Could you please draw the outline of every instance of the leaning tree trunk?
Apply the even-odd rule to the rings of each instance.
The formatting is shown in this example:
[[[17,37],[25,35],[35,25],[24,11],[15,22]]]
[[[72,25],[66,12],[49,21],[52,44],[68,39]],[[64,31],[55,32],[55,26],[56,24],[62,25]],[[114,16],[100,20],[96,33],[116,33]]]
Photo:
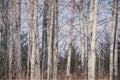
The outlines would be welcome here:
[[[117,64],[118,60],[118,52],[115,50],[117,50],[116,47],[117,49],[116,44],[116,34],[117,22],[118,18],[117,20],[118,14],[118,0],[114,0],[113,5],[113,11],[112,24],[112,28],[111,41],[110,55],[110,80],[116,80],[117,78],[118,71],[117,73],[118,69],[118,62]]]

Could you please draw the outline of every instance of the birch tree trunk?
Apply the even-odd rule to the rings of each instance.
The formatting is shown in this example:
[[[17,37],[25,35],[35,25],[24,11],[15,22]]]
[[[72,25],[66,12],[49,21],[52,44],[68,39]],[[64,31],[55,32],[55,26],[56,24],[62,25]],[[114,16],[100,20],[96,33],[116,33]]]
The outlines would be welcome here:
[[[26,75],[27,78],[25,79],[30,80],[29,73],[30,75],[30,64],[31,52],[31,39],[30,41],[31,35],[30,36],[31,32],[31,27],[30,22],[32,21],[28,21],[28,27],[29,25],[28,30],[28,35],[27,33],[28,42],[28,47],[27,60],[27,77]],[[28,14],[29,16],[29,12],[27,8],[27,4],[25,4],[26,9],[27,13],[27,18],[30,19],[32,18],[29,18]],[[25,1],[25,3],[27,3],[26,0]]]
[[[57,39],[58,33],[58,27],[57,29],[58,25],[58,13],[57,15],[58,11],[57,12],[58,8],[58,0],[54,0],[54,17],[53,15],[54,19],[54,25],[53,23],[54,29],[54,41],[53,46],[54,44],[53,49],[53,80],[57,80],[57,70],[58,72],[57,68],[58,66],[57,67],[58,59],[57,61],[58,57],[57,59],[58,53],[58,37]]]
[[[32,31],[33,33],[33,3],[34,5],[33,0],[29,0],[30,4],[30,23],[29,23],[31,31],[31,55],[29,52],[30,62],[30,80],[34,79],[34,60],[35,58],[34,59],[33,48],[33,42],[32,44],[33,40],[33,36],[34,38]]]
[[[13,20],[12,13],[12,8],[13,8],[12,4],[12,0],[9,1],[10,15],[9,14],[10,18],[9,17],[10,21],[9,32],[9,43],[8,41],[9,46],[8,44],[9,50],[8,49],[9,56],[9,80],[12,80],[12,67],[13,53],[13,27],[12,18]]]
[[[66,80],[69,80],[70,79],[69,75],[70,77],[70,68],[71,58],[71,54],[72,50],[71,52],[72,48],[72,36],[73,30],[74,16],[74,0],[71,0],[71,6],[72,4],[71,9],[71,15],[70,22],[70,26],[69,39],[68,44],[69,46],[68,47],[69,49],[68,50],[67,63],[66,77]]]
[[[15,45],[16,57],[16,61],[17,73],[16,77],[18,77],[15,79],[20,80],[21,80],[21,42],[20,38],[21,26],[21,1],[19,0],[15,0],[15,16],[14,14],[15,18],[15,25],[16,23],[15,30]]]
[[[88,63],[88,66],[90,66],[90,67],[87,68],[91,69],[90,72],[88,73],[88,80],[95,80],[95,66],[97,65],[95,63],[96,63],[96,54],[95,55],[96,27],[97,27],[97,5],[98,5],[98,0],[94,0],[94,10],[93,10],[93,14],[90,14],[90,16],[92,16],[94,14],[94,17],[89,17],[89,21],[93,21],[93,23],[91,24],[93,27],[92,27],[91,40],[90,41],[91,41],[91,44],[90,44],[91,50],[90,50],[89,60],[91,61]],[[91,4],[90,7],[92,6],[93,3],[90,2],[90,4]],[[90,12],[92,11],[90,10]],[[90,25],[89,27],[91,27]],[[91,66],[90,66],[91,65]]]
[[[92,62],[91,48],[91,38],[92,34],[91,33],[93,22],[93,0],[89,0],[88,3],[89,4],[88,7],[88,80],[90,80],[92,76],[91,72],[92,68],[91,70],[92,66],[91,64]]]
[[[40,78],[40,69],[39,56],[40,56],[39,53],[38,36],[38,25],[37,27],[38,23],[37,11],[37,7],[38,1],[36,0],[31,0],[30,3],[30,7],[31,9],[30,14],[32,22],[31,20],[32,25],[31,23],[32,27],[32,47],[31,62],[31,80],[39,80]]]
[[[87,20],[86,18],[87,26],[87,43],[86,41],[87,45],[87,52],[86,50],[87,54],[87,62],[86,75],[86,79],[88,79],[89,68],[88,67],[89,54],[90,48],[89,35],[89,17],[90,5],[89,7],[90,3],[90,0],[87,0]]]
[[[28,28],[28,36],[27,34],[28,38],[28,52],[27,56],[28,54],[27,59],[27,80],[29,80],[29,76],[30,64],[30,57],[31,51],[30,38],[30,32],[31,30],[29,26]]]
[[[81,55],[82,61],[82,71],[84,74],[84,66],[85,68],[84,64],[85,50],[85,36],[84,27],[84,23],[83,10],[83,0],[80,0],[80,25],[81,39],[81,53],[82,57]]]
[[[97,10],[98,2],[98,0],[95,0],[94,5],[94,18],[93,27],[92,31],[93,29],[92,33],[92,37],[91,48],[92,52],[91,50],[92,54],[92,70],[91,75],[92,73],[92,79],[90,80],[95,80],[95,70],[96,64],[95,65],[96,61],[95,47],[96,38],[96,34],[97,20],[97,12],[98,8]]]
[[[118,65],[119,67],[118,58],[118,28],[116,31],[116,36],[115,34],[116,38],[115,43],[115,48],[114,61],[114,80],[118,80]],[[116,19],[116,21],[117,21],[117,20]],[[117,24],[116,23],[116,25],[117,25]]]
[[[38,0],[34,0],[34,26],[35,40],[35,45],[36,51],[34,52],[36,56],[35,57],[35,78],[36,80],[40,80],[40,61],[39,48],[39,39],[38,26],[38,16],[37,11],[38,13]]]
[[[115,47],[114,60],[114,80],[117,80],[118,78],[118,65],[119,67],[118,60],[118,25],[117,27],[118,23],[118,2],[120,1],[116,0],[114,2],[114,7],[115,5],[114,9],[115,7],[114,12],[113,16],[115,13],[115,18],[116,16],[115,20],[113,18],[113,21],[117,21],[115,23],[116,30],[115,28],[116,31],[115,34],[116,37],[114,38],[116,39],[115,42]],[[114,25],[114,22],[113,23]]]
[[[52,5],[50,6],[49,7],[49,19],[48,17],[49,21],[49,26],[50,26],[48,30],[48,63],[47,67],[48,65],[47,72],[47,80],[51,80],[51,77],[52,73],[51,75],[52,69],[52,43],[53,45],[52,40],[53,40],[52,36],[53,32],[52,33],[53,29],[52,31],[53,27],[53,10],[54,6]],[[51,1],[49,1],[49,5],[53,3],[53,0]]]
[[[41,77],[42,75],[42,80],[43,80],[44,74],[43,76],[45,67],[43,67],[47,65],[46,62],[47,64],[47,59],[48,47],[47,49],[48,45],[48,42],[47,37],[48,39],[47,34],[47,30],[49,26],[49,21],[48,23],[49,19],[48,20],[49,16],[48,18],[49,12],[49,4],[48,6],[49,2],[48,0],[44,0],[44,7],[43,20],[43,24],[42,31],[43,29],[42,36],[42,51],[43,49],[42,54],[42,72]]]
[[[32,37],[32,51],[30,59],[31,65],[31,70],[30,79],[33,80],[34,80],[35,75],[34,73],[35,69],[34,71],[35,67],[35,53],[34,55],[35,49],[35,38],[34,40],[35,34],[33,29],[34,29],[33,15],[34,11],[33,8],[34,10],[34,1],[32,0],[30,0],[30,19],[31,27],[32,35],[31,33]]]
[[[118,18],[117,20],[118,14],[118,0],[114,0],[113,3],[113,10],[112,23],[112,28],[111,41],[110,54],[110,80],[117,80],[117,75],[118,71],[117,73],[118,69],[118,62],[117,64],[118,60],[118,54],[116,50],[117,50],[116,47],[117,49],[115,42],[116,44],[116,34],[117,22]]]

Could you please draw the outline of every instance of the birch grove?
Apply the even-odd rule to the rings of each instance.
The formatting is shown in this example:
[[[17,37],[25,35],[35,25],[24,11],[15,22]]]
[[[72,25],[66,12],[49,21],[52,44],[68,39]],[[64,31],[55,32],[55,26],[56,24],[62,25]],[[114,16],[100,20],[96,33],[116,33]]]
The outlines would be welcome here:
[[[120,80],[120,54],[119,56],[120,48],[120,19],[120,4],[119,0],[0,0],[0,80]]]

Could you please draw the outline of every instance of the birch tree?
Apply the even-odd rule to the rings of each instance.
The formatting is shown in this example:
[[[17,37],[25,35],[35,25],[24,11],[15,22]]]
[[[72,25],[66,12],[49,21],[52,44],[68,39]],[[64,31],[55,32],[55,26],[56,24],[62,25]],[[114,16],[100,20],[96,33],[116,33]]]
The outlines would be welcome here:
[[[54,6],[52,5],[50,6],[49,7],[49,11],[48,9],[49,13],[49,17],[48,15],[49,23],[48,21],[49,25],[49,28],[47,29],[48,33],[47,35],[48,37],[48,59],[47,72],[47,80],[51,80],[52,64],[52,36],[53,22],[53,10]],[[53,3],[53,0],[51,1],[49,1],[49,5]]]
[[[15,2],[15,16],[14,14],[15,18],[15,26],[16,24],[15,29],[15,46],[16,60],[17,74],[16,76],[18,80],[22,79],[21,78],[21,43],[20,38],[21,26],[21,22],[20,24],[21,20],[21,2],[22,1],[18,0],[13,1]]]
[[[80,25],[81,39],[81,56],[82,60],[81,58],[82,62],[82,72],[84,72],[84,66],[85,68],[84,63],[85,49],[85,36],[84,27],[84,23],[83,10],[83,0],[80,0],[80,5],[79,3],[80,7]]]
[[[67,80],[71,79],[69,78],[70,74],[70,69],[71,57],[72,43],[72,36],[73,30],[74,16],[74,0],[71,0],[71,13],[70,24],[70,28],[69,37],[68,46],[69,50],[68,48],[67,62],[67,66],[66,75],[66,80]]]
[[[47,31],[49,30],[47,30],[49,26],[49,3],[48,5],[49,1],[48,0],[44,0],[44,8],[43,17],[43,21],[42,34],[42,51],[43,49],[42,54],[42,72],[41,77],[42,75],[42,80],[43,80],[43,75],[44,77],[43,73],[44,75],[44,71],[43,71],[45,67],[44,66],[46,65],[47,61],[48,45],[47,43],[48,43],[47,37],[48,39],[47,34],[48,34]]]
[[[32,34],[32,51],[30,59],[31,65],[31,73],[30,71],[31,75],[30,73],[30,79],[33,80],[35,77],[35,73],[34,75],[35,71],[34,73],[35,65],[35,53],[34,55],[35,49],[35,41],[34,36],[35,38],[35,33],[33,33]],[[31,0],[30,1],[30,21],[31,25],[30,23],[32,31],[33,32],[34,26],[33,18],[34,8],[34,3],[33,2],[35,1]],[[36,26],[35,25],[35,27],[36,27]],[[34,47],[33,48],[33,46],[34,46]]]
[[[12,58],[13,54],[13,28],[12,24],[13,26],[12,20],[13,16],[12,18],[12,8],[13,8],[12,4],[12,0],[9,1],[10,15],[10,20],[9,33],[9,40],[8,44],[9,42],[8,48],[9,46],[8,54],[9,52],[9,80],[12,80],[12,64],[13,56]]]
[[[47,31],[48,36],[47,34],[48,38],[47,36],[48,40],[48,45],[47,43],[48,47],[48,63],[47,76],[47,80],[51,79],[51,77],[55,80],[57,80],[57,52],[58,54],[57,47],[58,42],[57,39],[57,15],[58,17],[57,13],[57,9],[58,5],[56,4],[58,4],[58,0],[51,0],[53,1],[49,1],[49,5],[47,6],[49,6],[48,13],[48,25],[51,26],[46,28],[48,28]]]
[[[113,0],[113,9],[112,22],[112,28],[111,41],[110,54],[110,80],[117,80],[118,71],[117,73],[118,69],[118,54],[117,47],[116,44],[117,46],[116,41],[117,41],[116,38],[117,34],[116,36],[117,32],[116,34],[117,29],[116,31],[117,27],[117,22],[118,18],[117,20],[118,14],[118,0]]]
[[[96,62],[95,49],[96,33],[97,21],[97,10],[98,0],[93,0],[95,1],[90,1],[90,10],[89,17],[89,21],[90,25],[89,23],[89,28],[90,36],[92,37],[88,37],[92,39],[89,39],[90,43],[90,52],[88,56],[88,80],[95,80],[95,69],[96,63],[95,65]],[[90,29],[91,28],[93,29]]]
[[[39,52],[38,37],[38,22],[37,24],[38,20],[37,13],[37,8],[38,6],[37,5],[38,1],[36,0],[30,0],[30,10],[31,8],[30,13],[31,18],[29,19],[31,19],[32,31],[32,48],[31,61],[30,59],[31,63],[31,80],[39,80],[40,78],[40,69],[39,56]]]
[[[27,36],[28,40],[28,47],[27,60],[27,80],[30,80],[29,76],[30,72],[30,64],[31,52],[31,32],[32,26],[30,24],[31,21],[29,20],[28,23],[29,27],[28,28],[28,32]],[[29,12],[27,8],[27,4],[25,4],[27,16],[28,19],[31,19],[30,17],[32,16],[29,16]],[[27,3],[26,0],[25,1],[25,3]]]
[[[27,59],[27,80],[29,80],[29,72],[30,68],[29,70],[30,66],[30,57],[31,51],[30,38],[31,37],[30,34],[31,29],[32,28],[28,27],[28,36],[27,34],[28,38],[28,52],[27,56],[28,54]]]
[[[92,74],[91,75],[91,70],[92,64],[91,66],[92,60],[91,61],[92,58],[90,45],[91,41],[91,33],[93,22],[93,0],[91,1],[89,0],[88,3],[89,4],[88,9],[89,10],[88,15],[88,24],[87,22],[88,26],[88,79],[91,78]]]
[[[57,29],[58,25],[58,20],[57,22],[58,18],[58,0],[54,0],[54,17],[53,15],[54,19],[53,27],[54,29],[54,37],[53,50],[53,80],[57,80],[57,72],[58,70],[57,69],[58,65],[57,67],[58,59],[57,61],[58,57],[57,59],[58,53],[58,37],[57,39],[58,35],[58,27]]]

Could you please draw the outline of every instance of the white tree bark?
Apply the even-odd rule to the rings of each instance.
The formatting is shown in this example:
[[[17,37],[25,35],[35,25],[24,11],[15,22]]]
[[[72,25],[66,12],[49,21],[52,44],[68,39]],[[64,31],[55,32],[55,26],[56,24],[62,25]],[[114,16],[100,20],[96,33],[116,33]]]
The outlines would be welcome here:
[[[38,23],[37,10],[38,5],[37,7],[38,1],[36,0],[31,0],[30,2],[30,6],[31,10],[30,13],[31,18],[32,32],[32,47],[31,62],[31,80],[39,80],[40,78],[40,68],[39,57],[39,55],[40,57],[39,52],[38,37],[39,37],[38,34],[38,25],[37,27]]]
[[[39,48],[39,39],[38,26],[38,13],[37,15],[38,9],[38,0],[34,0],[34,24],[35,38],[35,49],[36,47],[35,56],[35,65],[36,63],[35,68],[35,78],[36,80],[40,80],[40,61]]]
[[[118,65],[119,67],[118,60],[118,31],[116,31],[116,36],[115,34],[116,38],[115,43],[115,48],[114,61],[114,80],[117,80],[118,78]],[[116,21],[117,21],[117,20],[116,19]]]
[[[54,41],[53,54],[53,80],[57,80],[57,72],[58,70],[57,69],[58,65],[57,67],[58,59],[57,61],[58,57],[57,59],[58,55],[58,40],[57,35],[58,37],[58,27],[57,29],[58,25],[58,20],[57,22],[58,16],[57,12],[58,6],[58,0],[54,0],[54,26],[53,24],[54,28]]]
[[[89,56],[89,60],[88,65],[89,67],[87,68],[91,70],[88,72],[88,80],[95,80],[95,68],[96,64],[94,63],[96,63],[96,59],[95,48],[96,34],[97,20],[97,12],[98,0],[94,0],[94,6],[93,4],[94,7],[93,14],[90,13],[91,16],[94,15],[94,17],[89,17],[89,20],[91,24],[89,27],[93,26],[92,29],[91,38],[90,42],[91,41],[90,47],[91,47],[90,53]],[[90,1],[90,8],[92,6],[93,2],[91,3]],[[94,23],[91,22],[92,20],[93,22]],[[91,10],[90,11],[91,13]],[[90,65],[91,65],[91,66],[90,67]]]
[[[28,29],[28,36],[27,34],[28,38],[28,52],[27,56],[28,54],[27,59],[27,80],[29,80],[29,72],[30,68],[29,70],[30,66],[30,63],[29,65],[30,61],[30,57],[31,51],[30,38],[30,32],[31,30],[29,26]]]
[[[72,48],[72,38],[73,30],[74,16],[74,0],[71,0],[71,6],[72,4],[71,9],[71,13],[70,24],[70,28],[69,37],[68,46],[69,50],[68,48],[67,62],[67,66],[66,75],[66,80],[69,80],[70,79],[69,75],[70,77],[70,68],[71,58],[71,54],[72,50],[71,52]]]
[[[47,72],[47,80],[51,80],[51,76],[52,68],[52,43],[53,45],[52,40],[52,36],[53,22],[53,10],[54,6],[52,5],[50,6],[49,7],[49,26],[50,26],[47,32],[48,32],[48,63],[47,67],[48,65]],[[49,5],[53,3],[53,0],[51,1],[49,1]]]
[[[118,60],[118,52],[116,48],[117,48],[116,41],[116,34],[117,22],[118,8],[118,0],[114,0],[113,3],[113,10],[112,23],[112,28],[111,41],[110,54],[110,80],[117,80],[117,76],[118,66],[118,62],[117,64]]]
[[[31,22],[30,26],[31,24],[32,37],[32,51],[30,59],[31,65],[31,70],[30,74],[31,72],[30,76],[30,80],[34,80],[34,76],[36,75],[34,75],[35,63],[34,65],[35,61],[35,53],[34,55],[35,49],[35,38],[34,40],[35,35],[34,30],[33,32],[34,27],[33,23],[34,25],[33,20],[33,11],[34,13],[33,8],[34,10],[33,6],[34,8],[34,3],[33,2],[35,1],[31,0],[30,1],[30,24]]]
[[[91,48],[90,44],[91,46],[91,33],[93,22],[93,0],[89,0],[88,5],[89,3],[88,10],[89,10],[88,13],[88,79],[91,79],[92,75],[91,72],[92,68],[91,70],[92,66],[91,63],[92,65],[92,59],[91,50],[90,46]]]
[[[83,0],[80,0],[80,27],[81,41],[81,52],[82,66],[82,72],[84,72],[84,66],[85,68],[84,64],[85,50],[85,34],[84,27],[84,23],[83,10]]]
[[[13,56],[12,58],[13,54],[13,27],[12,23],[13,25],[12,21],[12,17],[13,19],[12,14],[12,0],[10,0],[9,4],[10,12],[10,20],[9,33],[9,37],[8,46],[9,50],[8,48],[9,58],[9,80],[12,80],[12,62]]]
[[[28,42],[28,47],[27,60],[27,77],[26,75],[27,78],[25,79],[30,80],[29,76],[30,72],[30,60],[31,56],[30,58],[31,54],[31,39],[30,41],[31,35],[30,36],[31,32],[31,27],[30,22],[32,21],[28,21],[28,27],[29,25],[28,30],[28,35],[27,33]],[[27,4],[25,4],[27,14],[27,18],[30,19],[28,15],[29,15],[29,12],[27,8]],[[26,0],[25,1],[25,3],[27,3]]]
[[[95,68],[96,64],[94,63],[96,63],[96,59],[95,48],[96,34],[97,20],[97,12],[98,8],[97,10],[98,2],[98,0],[95,0],[94,5],[94,18],[93,27],[92,31],[93,29],[92,33],[92,37],[91,48],[92,52],[91,50],[92,54],[92,70],[91,75],[92,73],[92,79],[90,80],[95,80]]]

